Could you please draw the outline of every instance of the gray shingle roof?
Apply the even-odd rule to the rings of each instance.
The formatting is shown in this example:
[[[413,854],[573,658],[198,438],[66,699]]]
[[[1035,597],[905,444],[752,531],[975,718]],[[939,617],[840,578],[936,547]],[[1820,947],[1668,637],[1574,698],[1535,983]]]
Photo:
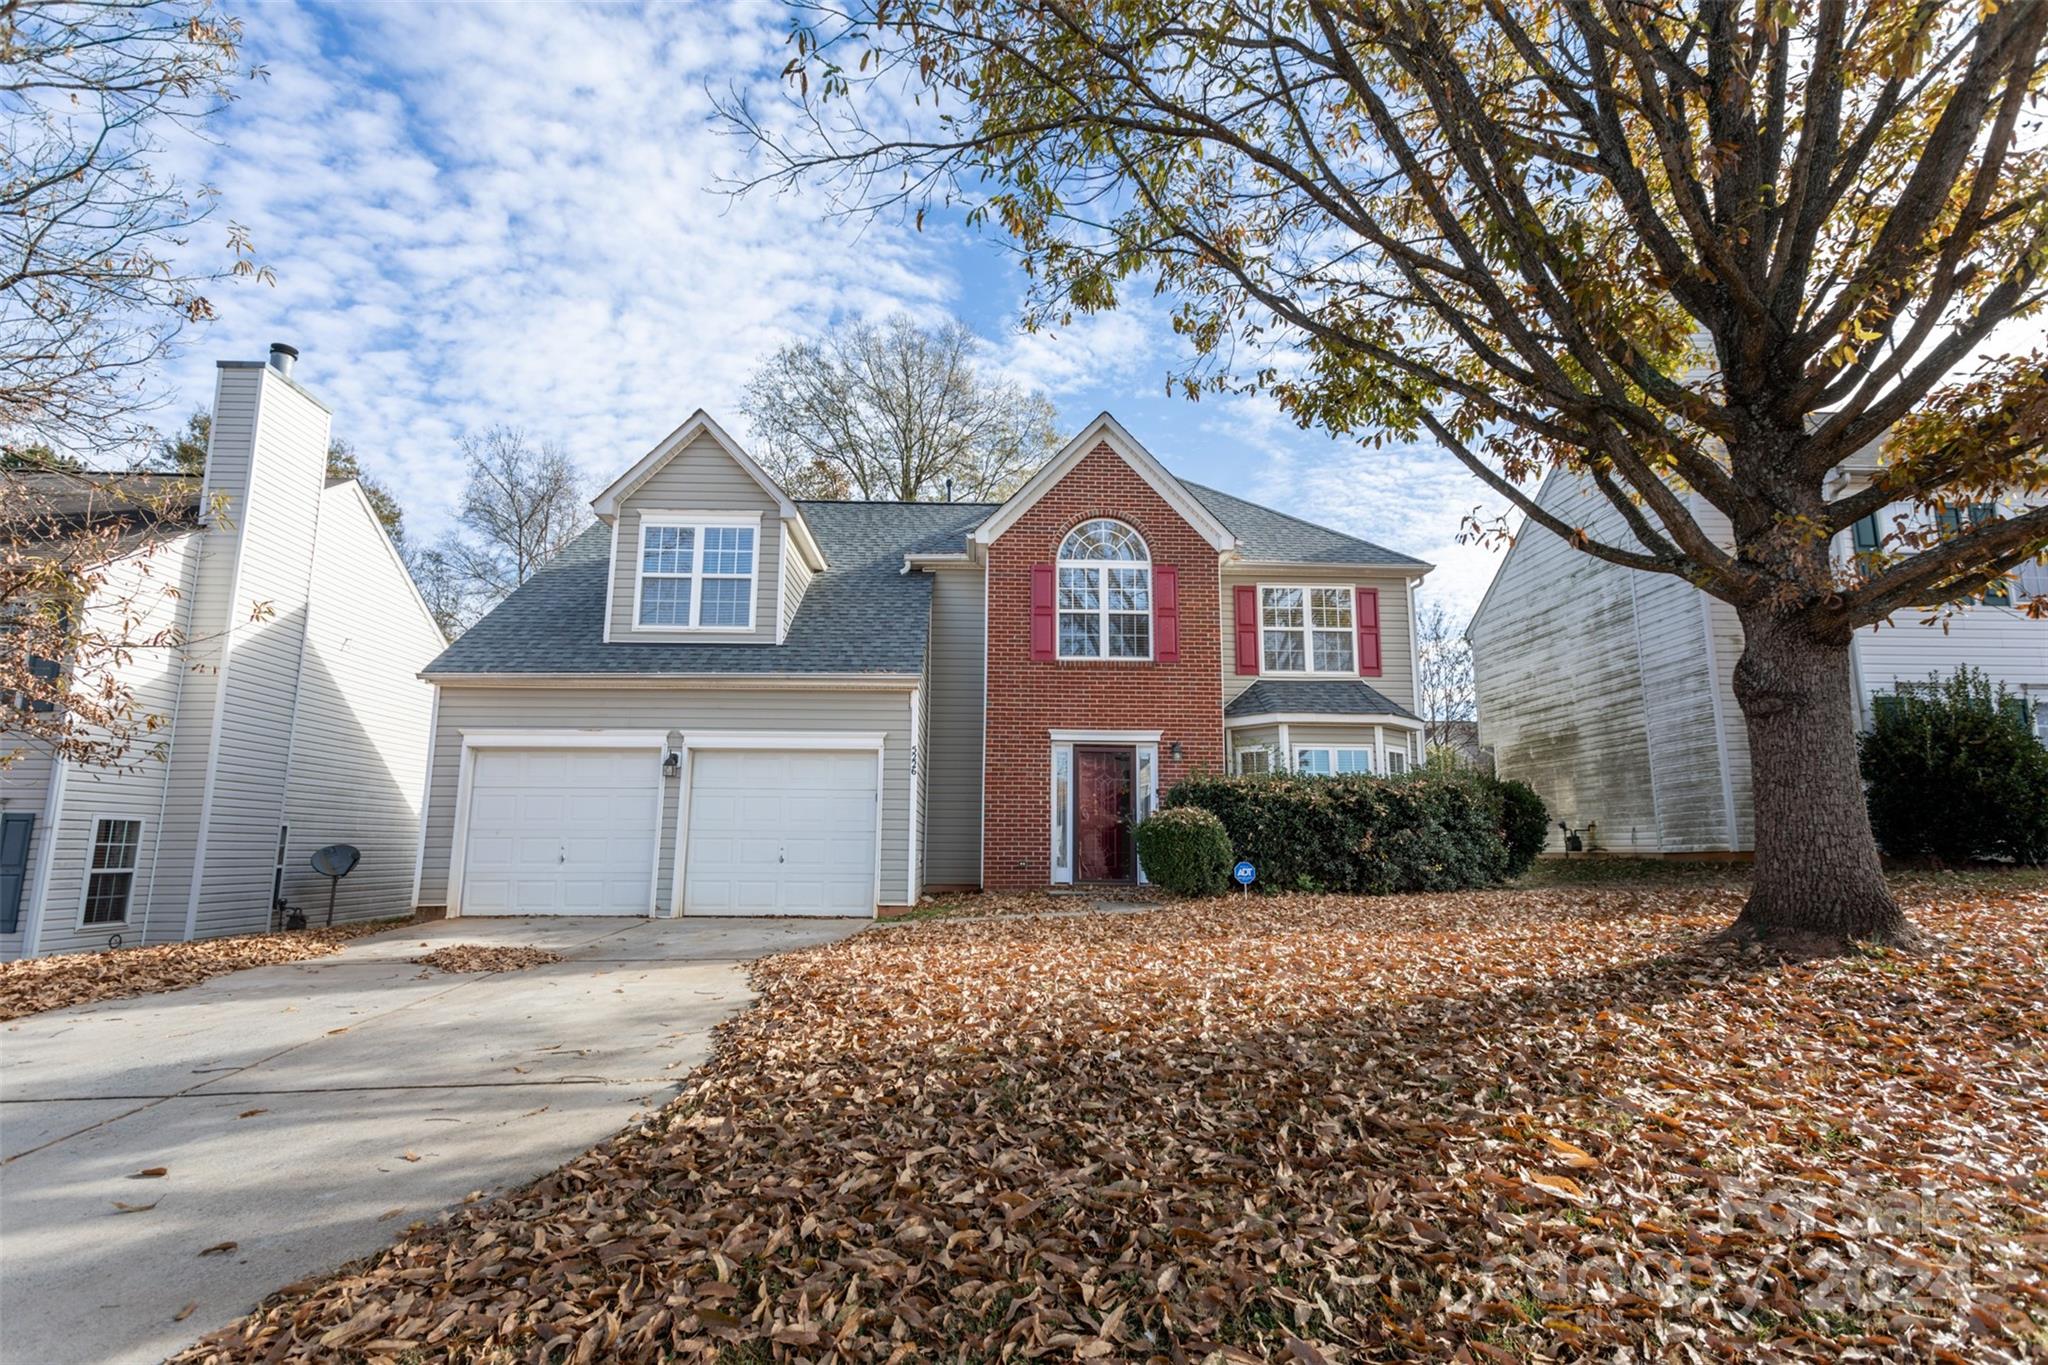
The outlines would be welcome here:
[[[1364,682],[1352,680],[1259,680],[1225,706],[1226,718],[1272,714],[1363,715],[1387,715],[1416,719],[1411,712],[1388,699]]]
[[[1426,568],[1426,562],[1204,486],[1183,481],[1183,486],[1240,539],[1242,556],[1248,561],[1285,564],[1375,565]]]
[[[902,571],[905,546],[951,535],[956,540],[987,515],[987,507],[970,504],[801,502],[800,506],[830,567],[811,582],[783,645],[696,643],[603,642],[609,528],[595,524],[448,648],[425,671],[430,674],[524,674],[918,673],[923,665],[929,626],[930,576]]]

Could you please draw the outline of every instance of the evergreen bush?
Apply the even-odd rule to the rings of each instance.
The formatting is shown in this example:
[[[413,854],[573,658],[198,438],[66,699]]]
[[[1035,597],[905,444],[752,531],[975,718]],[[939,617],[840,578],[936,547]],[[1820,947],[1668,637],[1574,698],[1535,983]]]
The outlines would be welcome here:
[[[1947,679],[1900,685],[1893,696],[1876,698],[1874,725],[1859,740],[1859,757],[1874,832],[1885,853],[1902,858],[1934,857],[1953,865],[1980,858],[2004,858],[2026,863],[2048,861],[2048,751],[2033,734],[2026,702],[1990,684],[1982,672],[1966,666]]]
[[[1148,881],[1173,893],[1186,896],[1213,895],[1228,888],[1233,861],[1231,841],[1221,821],[1208,811],[1194,806],[1160,810],[1136,826],[1137,851]]]

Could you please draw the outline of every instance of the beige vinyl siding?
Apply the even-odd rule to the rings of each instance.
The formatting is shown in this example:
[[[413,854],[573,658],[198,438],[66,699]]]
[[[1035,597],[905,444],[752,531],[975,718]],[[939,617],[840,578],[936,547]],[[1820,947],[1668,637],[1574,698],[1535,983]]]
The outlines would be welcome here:
[[[168,764],[165,751],[175,731],[185,673],[180,648],[169,644],[135,651],[120,677],[132,689],[136,717],[160,717],[155,734],[140,734],[119,768],[67,765],[60,809],[53,830],[40,815],[36,839],[51,857],[42,925],[34,939],[38,954],[104,947],[115,933],[128,945],[177,937],[183,926],[184,901],[169,902],[150,874],[161,862]],[[205,535],[194,532],[169,538],[113,564],[90,612],[108,634],[127,629],[135,639],[157,638],[184,628],[190,589]],[[142,840],[125,924],[82,927],[79,923],[95,824],[98,818],[141,820]],[[23,924],[42,878],[32,855]],[[166,933],[165,921],[175,921],[176,929]]]
[[[268,371],[262,371],[264,391],[239,546],[237,585],[225,622],[230,638],[196,915],[196,938],[260,930],[270,923],[272,871],[278,826],[283,817],[294,708],[304,646],[329,426],[327,413],[297,388]]]
[[[1228,760],[1232,774],[1237,772],[1237,755],[1240,750],[1261,749],[1269,752],[1269,771],[1277,771],[1286,764],[1280,753],[1277,725],[1231,727],[1227,732]]]
[[[458,793],[463,731],[548,731],[605,730],[666,733],[672,747],[687,733],[883,732],[884,736],[880,871],[882,904],[906,904],[909,896],[908,848],[911,799],[909,694],[913,683],[907,679],[902,690],[720,689],[555,688],[442,685],[432,756],[431,788],[419,904],[436,907],[446,903]],[[665,782],[655,905],[666,915],[671,901],[681,779]]]
[[[1220,596],[1223,687],[1224,705],[1260,679],[1258,675],[1239,675],[1235,665],[1235,588],[1240,585],[1303,586],[1351,586],[1378,589],[1382,666],[1380,675],[1361,679],[1393,702],[1412,712],[1415,707],[1412,631],[1409,616],[1409,595],[1405,575],[1383,571],[1318,569],[1310,571],[1239,565],[1224,569]],[[1332,678],[1330,674],[1267,674],[1273,678]]]
[[[789,536],[782,536],[783,551],[779,561],[784,571],[780,602],[780,633],[785,637],[802,601],[803,595],[814,575],[794,541]]]
[[[783,600],[778,571],[783,530],[776,501],[706,433],[699,436],[646,479],[623,503],[618,514],[611,611],[611,639],[616,642],[636,639],[715,638],[774,644],[785,607],[793,613],[794,607]],[[754,630],[702,632],[636,628],[634,615],[641,539],[642,512],[692,511],[761,514],[756,557]],[[792,545],[791,561],[799,558]]]
[[[985,645],[984,572],[978,564],[933,568],[932,629],[925,710],[931,736],[925,747],[929,798],[924,835],[926,882],[936,886],[979,885],[981,878],[981,824],[983,805],[983,730]]]
[[[429,733],[432,686],[416,676],[446,643],[413,590],[405,571],[358,485],[353,481],[324,489],[310,615],[293,729],[286,815],[291,827],[284,883],[285,898],[320,922],[326,914],[329,882],[308,865],[312,852],[331,843],[349,843],[361,849],[361,863],[336,889],[336,921],[405,914],[409,910]]]

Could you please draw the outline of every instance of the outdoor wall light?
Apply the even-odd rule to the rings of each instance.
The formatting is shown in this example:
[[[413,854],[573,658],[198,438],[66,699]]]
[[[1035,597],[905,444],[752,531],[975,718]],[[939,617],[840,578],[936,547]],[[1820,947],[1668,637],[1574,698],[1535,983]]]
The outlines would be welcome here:
[[[678,776],[680,771],[681,757],[679,752],[669,751],[662,762],[662,771],[665,778],[673,778]]]
[[[1183,756],[1183,752],[1182,745],[1177,741],[1169,744],[1169,755],[1172,760],[1178,762],[1182,760]]]

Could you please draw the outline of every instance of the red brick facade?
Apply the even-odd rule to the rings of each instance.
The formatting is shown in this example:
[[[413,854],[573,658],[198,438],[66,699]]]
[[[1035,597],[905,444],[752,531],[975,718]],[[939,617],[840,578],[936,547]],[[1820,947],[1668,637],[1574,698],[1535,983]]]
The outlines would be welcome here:
[[[1192,769],[1216,772],[1224,769],[1218,552],[1105,443],[1096,445],[988,548],[988,633],[983,870],[988,889],[1038,889],[1050,883],[1050,730],[1160,730],[1158,787],[1162,794]],[[1093,517],[1115,517],[1141,532],[1155,564],[1178,568],[1179,657],[1176,663],[1075,660],[1034,661],[1031,649],[1031,568],[1055,562],[1061,542],[1075,525]],[[1170,756],[1177,742],[1183,757]]]

